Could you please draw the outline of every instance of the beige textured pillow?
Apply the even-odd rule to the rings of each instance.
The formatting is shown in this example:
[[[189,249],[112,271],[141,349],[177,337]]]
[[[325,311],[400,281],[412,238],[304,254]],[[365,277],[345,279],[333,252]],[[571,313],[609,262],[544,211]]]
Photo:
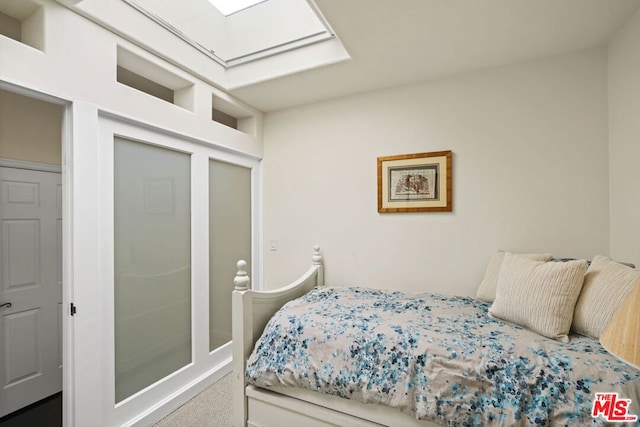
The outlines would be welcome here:
[[[586,273],[583,287],[576,306],[573,319],[572,330],[580,334],[600,339],[602,333],[614,315],[621,306],[625,298],[634,288],[636,284],[640,283],[640,272],[603,256],[598,255],[594,257]]]
[[[505,252],[500,250],[493,254],[490,260],[484,277],[477,291],[476,298],[488,302],[494,302],[496,295],[496,288],[499,272],[500,272],[504,257],[507,252]],[[533,260],[542,261],[549,261],[553,255],[549,254],[514,254],[514,255],[526,257]]]
[[[496,298],[488,312],[493,316],[523,326],[541,335],[565,342],[569,341],[568,335],[572,323],[574,308],[582,287],[584,277],[587,267],[586,259],[564,262],[547,262],[535,261],[525,257],[521,257],[505,254],[496,289]]]

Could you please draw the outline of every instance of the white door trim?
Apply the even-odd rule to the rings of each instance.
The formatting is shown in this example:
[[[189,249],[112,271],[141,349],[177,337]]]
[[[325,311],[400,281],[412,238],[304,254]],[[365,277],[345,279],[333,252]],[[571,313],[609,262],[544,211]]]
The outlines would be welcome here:
[[[4,167],[18,169],[40,171],[44,172],[61,173],[62,171],[62,167],[58,165],[39,163],[27,161],[11,159],[4,158],[0,158],[0,167]]]
[[[97,371],[100,367],[103,355],[95,348],[101,334],[99,306],[93,295],[96,291],[101,249],[98,240],[100,219],[97,177],[96,171],[100,164],[98,154],[98,110],[96,106],[76,101],[69,109],[70,123],[66,148],[63,152],[63,164],[67,166],[63,186],[68,186],[63,204],[63,213],[67,226],[63,231],[66,244],[63,254],[65,258],[64,267],[66,275],[65,282],[67,293],[62,296],[68,310],[72,302],[78,308],[74,317],[67,315],[68,324],[63,337],[67,358],[62,362],[72,367],[72,372],[65,372],[63,379],[63,397],[70,395],[63,403],[69,417],[62,422],[67,427],[94,425],[102,418],[100,402],[101,398],[100,385],[95,382]]]

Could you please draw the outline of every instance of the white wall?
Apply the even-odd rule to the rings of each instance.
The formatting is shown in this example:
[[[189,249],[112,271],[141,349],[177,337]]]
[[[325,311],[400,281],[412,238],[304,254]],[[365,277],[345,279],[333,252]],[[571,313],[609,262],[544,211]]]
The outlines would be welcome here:
[[[265,115],[264,137],[265,286],[272,289],[302,272],[309,265],[312,244],[320,244],[325,254],[327,283],[403,289],[420,289],[456,294],[475,294],[490,255],[498,248],[519,251],[549,251],[558,257],[588,257],[609,251],[607,112],[607,59],[605,49],[584,52],[339,99]],[[453,150],[453,213],[377,214],[376,161],[377,156],[444,150]],[[278,240],[279,251],[270,251],[267,244],[272,237]]]
[[[41,27],[34,24],[33,33],[43,33],[43,48],[38,49],[0,35],[0,80],[55,95],[68,100],[83,101],[98,105],[103,109],[121,114],[236,151],[258,157],[262,155],[260,112],[233,99],[208,83],[157,57],[134,45],[51,0],[32,0],[41,6],[37,14],[43,17]],[[176,77],[190,84],[189,97],[190,110],[161,100],[116,82],[117,54],[119,46]],[[255,132],[251,134],[236,131],[211,120],[212,99],[214,95],[244,111],[246,116],[256,116]],[[180,58],[181,52],[167,49],[166,57]],[[123,20],[132,18],[124,15]]]
[[[640,266],[640,168],[638,164],[640,157],[640,12],[637,12],[609,45],[609,71],[608,75],[609,95],[610,181],[611,254],[614,258],[629,261]]]

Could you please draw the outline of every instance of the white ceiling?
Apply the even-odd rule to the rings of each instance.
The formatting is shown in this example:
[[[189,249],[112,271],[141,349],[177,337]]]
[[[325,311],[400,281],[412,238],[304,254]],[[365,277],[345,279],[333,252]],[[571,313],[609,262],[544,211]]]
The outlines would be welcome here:
[[[264,111],[272,111],[361,92],[426,80],[434,78],[605,45],[639,7],[640,0],[314,0],[317,5],[335,31],[352,58],[351,60],[236,89],[230,93]]]

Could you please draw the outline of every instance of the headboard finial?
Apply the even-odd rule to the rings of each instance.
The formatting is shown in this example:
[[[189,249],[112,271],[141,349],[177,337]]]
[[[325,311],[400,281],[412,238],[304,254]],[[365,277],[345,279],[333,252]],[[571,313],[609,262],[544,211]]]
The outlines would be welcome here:
[[[234,279],[234,285],[235,285],[234,289],[240,291],[248,290],[250,286],[250,278],[246,270],[248,264],[243,260],[237,261],[237,271],[236,275]]]
[[[320,247],[316,244],[313,249],[312,264],[315,265],[321,265],[323,260],[321,255],[320,252]]]

